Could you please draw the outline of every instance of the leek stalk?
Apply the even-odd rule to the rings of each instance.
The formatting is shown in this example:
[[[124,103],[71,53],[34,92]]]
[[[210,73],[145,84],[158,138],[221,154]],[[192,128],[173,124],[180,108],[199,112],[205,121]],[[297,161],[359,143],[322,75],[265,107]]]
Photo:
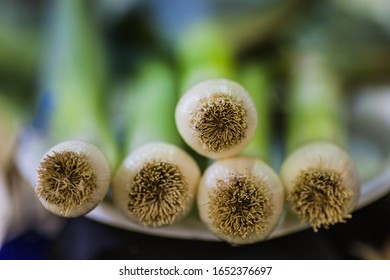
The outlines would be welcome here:
[[[218,23],[211,21],[198,21],[188,26],[179,38],[175,52],[179,70],[181,75],[180,88],[180,93],[182,94],[191,87],[204,80],[221,78],[230,79],[235,79],[235,74],[234,69],[235,65],[234,56],[234,50],[231,43],[228,38],[226,32]]]
[[[291,152],[302,145],[319,140],[332,142],[344,147],[346,146],[346,118],[345,111],[342,100],[342,86],[339,81],[325,63],[325,58],[315,54],[297,54],[298,59],[293,62],[294,66],[291,72],[291,79],[290,90],[287,97],[286,103],[288,107],[286,116],[287,120],[287,153]]]
[[[130,79],[130,83],[123,103],[124,113],[128,118],[124,120],[125,154],[128,154],[145,143],[155,141],[159,141],[173,144],[179,146],[183,145],[175,125],[174,114],[177,98],[176,80],[173,72],[168,65],[157,59],[148,59],[135,75],[134,79]]]
[[[49,13],[49,28],[47,36],[47,46],[41,82],[41,90],[44,100],[49,103],[48,130],[48,135],[54,144],[71,139],[90,142],[98,146],[108,158],[111,167],[115,169],[117,158],[116,146],[108,125],[108,120],[103,102],[106,88],[105,82],[104,57],[98,35],[97,26],[93,25],[93,17],[85,14],[91,11],[86,8],[93,2],[73,0],[69,1],[55,1]]]

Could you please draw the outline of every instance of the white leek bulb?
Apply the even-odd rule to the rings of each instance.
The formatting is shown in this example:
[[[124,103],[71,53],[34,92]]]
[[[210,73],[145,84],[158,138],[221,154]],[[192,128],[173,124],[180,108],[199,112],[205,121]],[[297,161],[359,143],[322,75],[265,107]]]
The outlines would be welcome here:
[[[284,162],[281,169],[281,180],[285,187],[288,200],[291,208],[303,222],[309,222],[315,232],[321,227],[327,228],[331,225],[342,222],[351,217],[350,213],[356,205],[360,192],[360,185],[357,170],[350,156],[341,148],[333,144],[322,142],[318,142],[303,146],[292,153]]]
[[[35,192],[44,207],[56,215],[67,217],[76,217],[81,216],[92,210],[102,201],[109,189],[110,175],[110,168],[107,160],[101,151],[95,146],[89,143],[71,140],[56,145],[46,152],[41,161],[37,171]]]
[[[214,234],[227,242],[234,244],[248,244],[260,241],[266,239],[276,226],[280,219],[283,211],[284,203],[284,189],[276,173],[266,164],[262,161],[254,158],[246,157],[236,157],[217,161],[207,168],[202,177],[199,185],[197,201],[200,217],[203,222]]]
[[[114,178],[113,189],[113,196],[114,204],[131,220],[148,227],[158,227],[171,224],[178,221],[186,215],[192,208],[200,175],[200,170],[197,164],[193,158],[183,150],[174,145],[161,142],[151,142],[138,148],[125,159]]]
[[[239,154],[249,143],[253,137],[257,124],[257,113],[252,99],[246,90],[241,86],[233,81],[222,79],[204,81],[195,85],[184,94],[177,105],[175,115],[177,128],[185,142],[194,150],[201,155],[209,158],[216,159],[224,158]]]

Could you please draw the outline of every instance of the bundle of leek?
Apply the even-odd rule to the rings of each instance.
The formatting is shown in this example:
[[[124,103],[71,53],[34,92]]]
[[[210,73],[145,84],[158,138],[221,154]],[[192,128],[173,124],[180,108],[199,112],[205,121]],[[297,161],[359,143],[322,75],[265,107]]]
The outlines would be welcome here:
[[[179,221],[187,215],[192,207],[200,175],[200,170],[195,160],[181,148],[182,142],[176,130],[174,120],[174,110],[177,100],[175,81],[171,69],[163,62],[151,60],[145,63],[138,73],[134,86],[130,87],[127,101],[122,104],[132,113],[125,127],[127,137],[125,142],[127,155],[116,174],[113,185],[113,202],[130,220],[147,227],[159,227],[172,224]]]
[[[49,104],[48,116],[41,126],[47,129],[46,134],[50,148],[43,157],[39,165],[36,175],[36,194],[44,206],[55,214],[66,217],[77,217],[91,211],[105,196],[109,188],[110,176],[110,167],[115,168],[117,157],[116,146],[109,130],[107,121],[105,117],[102,96],[105,87],[103,58],[96,32],[92,24],[92,18],[85,15],[93,10],[86,9],[89,1],[68,0],[70,1],[54,1],[48,13],[50,17],[47,47],[45,54],[46,61],[43,67],[43,74],[41,86],[43,95],[42,100]]]
[[[291,82],[288,97],[287,128],[288,126],[287,147],[288,156],[283,163],[280,176],[286,190],[290,207],[295,214],[304,222],[308,222],[316,232],[321,227],[327,228],[336,223],[344,222],[351,217],[350,213],[356,205],[360,192],[359,179],[355,165],[348,153],[342,148],[346,146],[346,134],[343,122],[342,91],[340,82],[320,52],[303,48],[295,53],[291,71]]]

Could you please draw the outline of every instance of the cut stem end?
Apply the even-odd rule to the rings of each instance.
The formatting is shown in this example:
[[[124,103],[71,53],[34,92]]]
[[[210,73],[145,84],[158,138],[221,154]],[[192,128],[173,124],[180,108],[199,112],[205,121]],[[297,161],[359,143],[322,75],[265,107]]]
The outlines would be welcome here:
[[[209,191],[210,202],[209,203],[209,217],[212,221],[213,225],[222,235],[231,237],[246,238],[253,234],[263,234],[268,227],[269,221],[273,213],[272,196],[264,186],[264,182],[260,181],[254,177],[248,175],[231,173],[229,177],[217,180],[216,188]]]
[[[315,232],[322,227],[326,228],[337,223],[343,223],[352,216],[347,212],[346,208],[354,193],[348,188],[344,186],[339,172],[329,169],[311,168],[307,170],[302,170],[299,176],[296,180],[293,188],[287,199],[290,203],[292,209],[299,217],[304,222],[309,222]]]
[[[133,179],[129,184],[128,201],[127,208],[137,220],[145,226],[149,226],[158,227],[172,224],[180,214],[184,212],[188,196],[188,186],[183,176],[178,167],[174,164],[166,161],[153,160],[145,163],[136,174]]]
[[[84,154],[68,150],[67,151],[55,152],[51,155],[47,155],[41,162],[38,172],[38,182],[36,190],[37,196],[42,200],[60,210],[60,215],[67,217],[74,209],[79,207],[86,203],[93,203],[93,195],[97,189],[97,176],[95,171]]]

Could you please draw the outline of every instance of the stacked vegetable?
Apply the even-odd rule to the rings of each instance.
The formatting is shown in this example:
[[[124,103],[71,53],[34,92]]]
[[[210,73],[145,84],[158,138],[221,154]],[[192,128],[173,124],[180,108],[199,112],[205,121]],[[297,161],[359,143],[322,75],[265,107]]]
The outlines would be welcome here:
[[[35,120],[35,154],[17,154],[21,166],[29,165],[34,170],[21,172],[33,174],[35,194],[44,207],[57,216],[72,218],[88,214],[103,202],[111,205],[132,224],[153,229],[178,224],[193,214],[217,237],[232,244],[249,244],[267,239],[279,224],[283,224],[286,216],[292,216],[311,227],[315,231],[348,221],[356,207],[361,192],[360,179],[355,163],[349,154],[344,102],[347,81],[339,73],[350,73],[350,65],[336,63],[326,46],[313,49],[313,43],[330,35],[321,29],[321,37],[304,37],[311,42],[307,48],[294,41],[286,59],[277,52],[265,50],[271,58],[260,55],[266,48],[261,43],[255,55],[238,42],[236,30],[225,28],[221,20],[209,19],[192,22],[176,40],[170,52],[145,48],[121,77],[125,82],[124,90],[114,94],[108,78],[117,70],[111,69],[109,48],[103,48],[101,22],[94,13],[96,1],[52,1],[49,11],[49,28],[45,34],[44,53],[40,67],[28,65],[40,69],[38,113]],[[1,133],[13,128],[7,121],[0,132],[2,146],[0,168],[10,158],[2,152],[12,151],[10,145],[16,143],[16,133]],[[287,27],[280,27],[280,33],[269,40],[288,40]],[[0,171],[0,191],[7,195],[3,176]],[[269,31],[258,35],[263,43]],[[275,160],[275,148],[283,159]],[[274,86],[281,84],[280,90],[277,96]],[[0,242],[5,234],[0,226]],[[38,63],[28,56],[29,64]],[[275,112],[283,112],[275,121]],[[286,5],[283,16],[291,5]],[[269,30],[265,25],[258,30]],[[273,16],[272,28],[276,28]]]
[[[351,217],[350,213],[355,207],[360,194],[360,183],[355,165],[348,153],[342,148],[345,142],[345,128],[342,121],[342,88],[330,66],[326,63],[321,55],[312,50],[305,50],[294,54],[290,85],[291,89],[288,97],[289,110],[287,146],[289,155],[285,160],[281,168],[281,178],[286,189],[288,200],[291,208],[303,222],[309,222],[316,232],[321,226],[327,228],[331,225],[342,222]]]
[[[126,134],[125,149],[127,156],[116,173],[113,186],[113,196],[115,205],[127,216],[132,220],[145,226],[159,227],[177,222],[185,216],[192,208],[200,175],[200,170],[195,160],[181,146],[181,140],[175,128],[174,121],[174,108],[177,101],[174,88],[174,77],[170,68],[165,64],[157,60],[146,63],[135,78],[135,82],[128,88],[128,101],[124,103],[126,110],[131,110],[132,115],[127,121],[125,127]]]
[[[55,214],[67,217],[75,217],[85,214],[94,208],[107,194],[110,182],[110,167],[114,169],[117,159],[117,154],[115,145],[109,129],[102,105],[104,101],[105,83],[104,64],[102,52],[96,33],[92,26],[92,17],[84,17],[87,11],[86,2],[73,1],[57,1],[52,3],[50,14],[53,18],[49,27],[47,47],[42,76],[41,85],[42,98],[49,100],[49,116],[47,137],[48,145],[55,144],[43,156],[37,171],[35,192],[44,206]]]

